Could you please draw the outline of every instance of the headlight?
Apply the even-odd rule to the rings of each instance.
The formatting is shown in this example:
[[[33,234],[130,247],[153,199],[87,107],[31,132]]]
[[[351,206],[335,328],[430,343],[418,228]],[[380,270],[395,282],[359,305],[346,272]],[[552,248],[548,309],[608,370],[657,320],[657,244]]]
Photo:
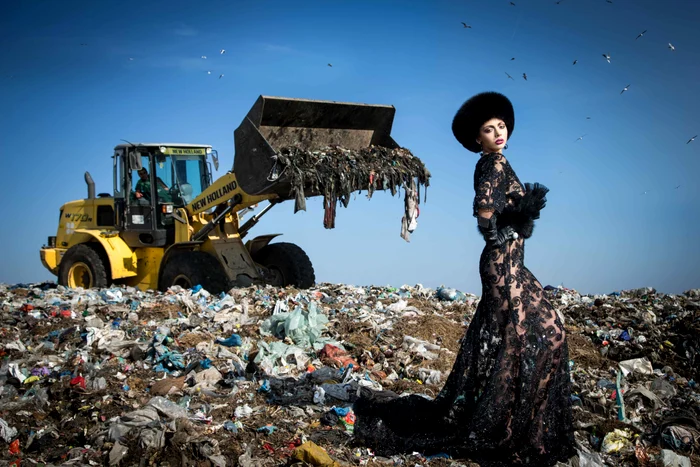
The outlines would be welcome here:
[[[212,148],[206,148],[206,154],[211,154],[212,150]]]
[[[165,154],[167,150],[168,149],[164,146],[161,146],[159,149],[161,153]]]

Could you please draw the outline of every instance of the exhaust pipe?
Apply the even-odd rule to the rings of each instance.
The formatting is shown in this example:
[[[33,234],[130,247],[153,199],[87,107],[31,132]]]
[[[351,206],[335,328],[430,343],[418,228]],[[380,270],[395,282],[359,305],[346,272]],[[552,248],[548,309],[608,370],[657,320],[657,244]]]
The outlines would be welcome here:
[[[89,172],[86,171],[84,176],[86,184],[87,184],[88,192],[88,199],[95,199],[95,184]]]

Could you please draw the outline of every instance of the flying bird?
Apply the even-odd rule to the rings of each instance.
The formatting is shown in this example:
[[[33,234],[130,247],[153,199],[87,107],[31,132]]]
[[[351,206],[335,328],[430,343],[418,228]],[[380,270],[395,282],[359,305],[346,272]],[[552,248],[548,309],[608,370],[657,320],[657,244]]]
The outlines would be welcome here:
[[[471,26],[466,24],[465,22],[461,22],[461,24],[462,24],[464,28],[472,28]]]
[[[563,0],[559,0],[554,3],[559,4],[563,1]]]
[[[133,61],[134,60],[131,56],[129,59],[129,61]]]
[[[607,3],[612,4],[613,3],[612,0],[606,0]]]
[[[573,62],[573,65],[576,65],[578,61],[576,58]]]
[[[208,70],[207,73],[209,75],[211,75],[211,71]]]
[[[517,5],[515,3],[511,1],[510,4],[510,5],[515,6]]]
[[[523,77],[527,82],[527,74],[525,73],[523,73]]]
[[[673,51],[675,51],[675,47],[670,43],[668,43],[668,47]]]
[[[578,141],[583,139],[586,134],[585,134],[581,136],[576,140],[575,141],[575,142],[579,142]]]
[[[202,55],[201,58],[202,59],[207,59],[207,56],[206,55]]]
[[[223,76],[224,78],[224,74],[220,74],[219,77],[220,80]]]
[[[699,135],[696,135],[694,136],[688,140],[686,144],[688,144],[694,141],[698,136]]]
[[[645,30],[639,34],[635,39],[636,40],[644,35],[647,31],[648,30]]]
[[[611,63],[611,57],[610,55],[606,53],[607,54],[602,54],[603,57],[606,58],[607,62],[610,63]]]
[[[221,49],[220,51],[220,55],[221,53],[222,55],[226,53],[226,50],[225,49]]]
[[[589,116],[587,116],[586,119],[591,119],[591,117]]]
[[[515,60],[515,57],[513,57],[512,56],[511,61]]]
[[[620,94],[622,94],[627,91],[628,91],[628,90],[630,86],[630,84],[628,84],[628,85],[624,87]]]
[[[330,63],[327,64],[328,67],[332,67],[333,65]]]
[[[679,185],[674,188],[677,189],[682,185]]]
[[[87,43],[82,43],[79,45],[83,46],[87,46]]]
[[[510,78],[511,80],[515,80],[514,79],[511,75],[508,74],[510,73],[505,72],[505,73],[509,79]]]

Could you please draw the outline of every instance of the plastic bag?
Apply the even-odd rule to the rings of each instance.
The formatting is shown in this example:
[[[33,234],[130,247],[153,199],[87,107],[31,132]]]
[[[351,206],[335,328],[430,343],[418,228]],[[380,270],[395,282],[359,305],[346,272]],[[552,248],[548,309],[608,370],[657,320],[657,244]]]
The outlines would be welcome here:
[[[614,430],[606,434],[602,443],[601,451],[605,453],[616,453],[620,452],[626,448],[631,447],[631,442],[632,434],[627,430],[614,429]]]
[[[440,300],[451,301],[463,302],[467,300],[467,296],[462,292],[453,288],[438,287],[437,292],[437,296]]]
[[[0,418],[0,436],[6,443],[10,443],[13,438],[17,436],[17,431],[14,427],[10,427],[4,419]]]
[[[690,459],[687,457],[679,455],[674,452],[670,450],[665,449],[661,451],[661,459],[663,463],[664,467],[691,467]]]
[[[340,465],[335,461],[320,447],[311,441],[307,441],[294,450],[291,457],[294,460],[304,462],[319,467],[340,467]]]
[[[653,374],[653,368],[651,362],[645,357],[643,358],[639,358],[627,360],[619,362],[619,366],[623,373],[625,377],[629,374],[633,372],[649,375]]]

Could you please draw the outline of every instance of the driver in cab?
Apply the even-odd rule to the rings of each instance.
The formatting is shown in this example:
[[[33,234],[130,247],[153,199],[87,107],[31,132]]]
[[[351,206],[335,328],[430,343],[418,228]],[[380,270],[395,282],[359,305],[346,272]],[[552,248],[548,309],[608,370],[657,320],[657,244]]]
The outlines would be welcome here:
[[[139,204],[146,204],[150,203],[151,191],[151,185],[148,170],[144,167],[138,171],[139,179],[134,190],[133,197],[141,203]],[[156,176],[158,201],[163,202],[170,202],[171,200],[167,185],[158,177]]]

